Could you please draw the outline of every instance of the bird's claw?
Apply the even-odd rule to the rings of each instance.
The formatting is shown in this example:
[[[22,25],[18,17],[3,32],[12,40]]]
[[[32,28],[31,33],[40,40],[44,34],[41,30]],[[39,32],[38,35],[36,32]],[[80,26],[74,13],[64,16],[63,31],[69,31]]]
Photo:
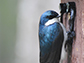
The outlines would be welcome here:
[[[68,34],[68,38],[72,39],[73,38],[74,38],[76,34],[75,35],[75,31],[68,31],[67,34]]]
[[[75,36],[75,34],[76,36],[75,31],[67,31],[68,37],[68,38],[65,45],[65,49],[67,52],[67,45],[68,45],[72,44],[72,40]]]

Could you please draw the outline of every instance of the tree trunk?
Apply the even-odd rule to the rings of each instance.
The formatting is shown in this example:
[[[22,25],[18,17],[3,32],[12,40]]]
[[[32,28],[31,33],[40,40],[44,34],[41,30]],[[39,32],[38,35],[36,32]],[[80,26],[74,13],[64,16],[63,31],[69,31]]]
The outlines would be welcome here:
[[[71,63],[84,63],[84,6],[83,8],[84,4],[84,0],[61,0],[62,3],[73,2],[77,3],[76,4],[76,16],[74,25],[74,29],[76,34],[76,36],[73,41],[72,50],[72,54]],[[68,28],[68,25],[65,24],[65,22],[63,22],[66,28]],[[64,20],[63,19],[63,21],[64,21]]]

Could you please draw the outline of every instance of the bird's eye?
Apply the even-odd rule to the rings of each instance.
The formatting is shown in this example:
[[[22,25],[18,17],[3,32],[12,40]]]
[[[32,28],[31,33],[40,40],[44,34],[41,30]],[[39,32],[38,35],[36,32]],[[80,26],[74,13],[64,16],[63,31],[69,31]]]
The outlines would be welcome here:
[[[46,16],[46,18],[49,18],[49,16]]]
[[[52,19],[53,17],[51,14],[50,16],[46,16],[46,18]]]

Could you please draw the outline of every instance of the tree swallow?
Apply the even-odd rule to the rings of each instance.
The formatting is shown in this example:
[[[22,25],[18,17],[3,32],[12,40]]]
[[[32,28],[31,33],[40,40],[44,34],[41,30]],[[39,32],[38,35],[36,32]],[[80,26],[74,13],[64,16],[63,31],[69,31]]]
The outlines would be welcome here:
[[[65,45],[67,38],[67,33],[65,28],[63,24],[59,21],[59,17],[60,17],[57,12],[56,12],[52,10],[47,10],[49,11],[44,12],[41,17],[40,19],[39,28],[39,36],[40,50],[40,63],[62,63],[65,58],[66,58],[67,54],[66,50],[65,49]]]

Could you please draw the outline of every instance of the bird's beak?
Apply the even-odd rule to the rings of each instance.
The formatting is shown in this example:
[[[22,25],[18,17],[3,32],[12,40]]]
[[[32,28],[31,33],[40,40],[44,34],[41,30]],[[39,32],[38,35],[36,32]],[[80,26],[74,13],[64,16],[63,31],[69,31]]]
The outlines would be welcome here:
[[[58,15],[56,18],[62,17]]]

